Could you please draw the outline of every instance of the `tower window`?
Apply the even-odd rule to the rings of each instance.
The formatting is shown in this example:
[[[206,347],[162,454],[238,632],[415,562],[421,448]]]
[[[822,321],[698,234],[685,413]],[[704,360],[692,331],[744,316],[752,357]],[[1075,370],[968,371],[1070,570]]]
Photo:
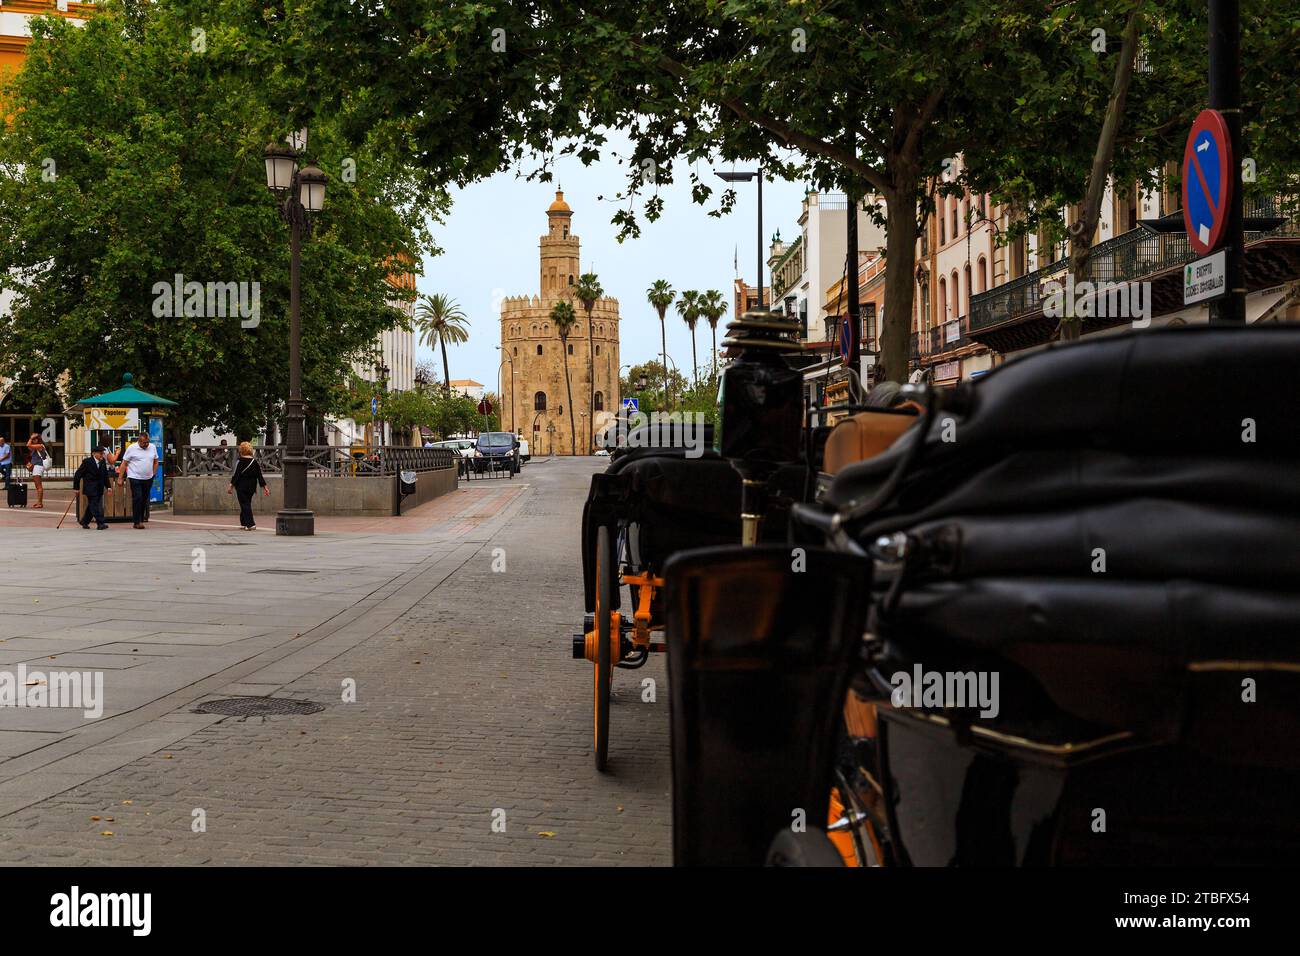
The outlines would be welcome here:
[[[534,411],[543,412],[547,410],[547,400],[545,392],[539,391],[534,394]]]
[[[567,225],[563,227],[563,238],[568,238],[569,234],[569,228]]]
[[[601,354],[600,351],[601,347],[598,343],[596,346],[595,344],[595,355],[599,356]]]
[[[593,402],[593,407],[594,411],[603,411],[603,393],[599,391],[594,393]]]
[[[567,350],[569,355],[573,355],[573,346],[572,344],[568,344]]]
[[[513,355],[517,357],[519,353],[517,345],[513,350]]]
[[[540,343],[536,347],[537,351],[537,355],[543,355],[543,347]]]
[[[573,274],[569,274],[568,279],[568,285],[573,287],[574,283],[574,278]]]

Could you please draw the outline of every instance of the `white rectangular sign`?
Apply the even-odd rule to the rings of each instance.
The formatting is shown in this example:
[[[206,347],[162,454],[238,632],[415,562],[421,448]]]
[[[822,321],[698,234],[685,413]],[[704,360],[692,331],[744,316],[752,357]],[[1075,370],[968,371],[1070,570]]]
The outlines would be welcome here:
[[[1226,250],[1222,250],[1205,258],[1188,263],[1184,269],[1184,304],[1188,305],[1217,298],[1226,293]]]

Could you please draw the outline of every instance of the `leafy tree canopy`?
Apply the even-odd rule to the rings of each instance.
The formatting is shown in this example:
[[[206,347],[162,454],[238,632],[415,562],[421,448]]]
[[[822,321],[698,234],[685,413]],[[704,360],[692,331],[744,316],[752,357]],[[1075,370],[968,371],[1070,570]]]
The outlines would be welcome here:
[[[134,372],[139,386],[177,401],[186,423],[249,434],[287,390],[289,233],[265,184],[262,150],[291,127],[273,95],[278,85],[222,65],[248,44],[246,31],[211,12],[195,21],[172,3],[139,4],[110,1],[79,29],[58,18],[35,19],[27,63],[0,91],[13,121],[0,135],[0,286],[16,293],[11,309],[0,321],[0,372],[26,386],[53,388],[66,370],[62,391],[72,400],[116,385],[124,371]],[[419,182],[376,137],[350,143],[343,137],[340,117],[311,125],[309,157],[330,176],[325,207],[302,251],[303,392],[313,413],[339,412],[351,363],[381,330],[403,323],[402,312],[388,303],[404,294],[386,280],[395,262],[437,252],[426,225],[446,208],[446,195]],[[243,305],[257,308],[255,327],[242,315],[217,316],[205,293],[199,314],[175,314],[171,286],[180,275],[183,283],[245,283]],[[206,24],[201,42],[193,24]]]

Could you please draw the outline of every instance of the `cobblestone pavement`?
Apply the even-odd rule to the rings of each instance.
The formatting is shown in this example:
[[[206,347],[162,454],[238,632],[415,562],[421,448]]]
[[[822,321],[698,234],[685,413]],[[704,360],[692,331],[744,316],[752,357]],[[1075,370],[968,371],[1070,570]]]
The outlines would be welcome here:
[[[577,527],[589,478],[602,462],[559,459],[531,464],[518,480],[475,483],[436,503],[443,516],[421,530],[398,535],[331,533],[306,541],[259,536],[240,549],[218,547],[243,536],[195,528],[156,536],[95,561],[67,550],[95,532],[60,537],[47,527],[14,530],[16,554],[36,554],[49,564],[4,576],[0,594],[9,606],[41,599],[46,611],[0,625],[0,669],[39,664],[109,668],[105,718],[87,722],[71,712],[0,709],[0,863],[120,864],[666,864],[671,860],[667,699],[661,655],[639,672],[615,672],[611,772],[599,775],[591,765],[591,665],[570,659],[569,636],[580,628],[582,610]],[[198,702],[237,695],[276,695],[325,705],[311,715],[241,718],[192,713]],[[190,551],[207,545],[208,570],[192,574]],[[657,681],[657,702],[642,703],[641,680]],[[346,682],[355,682],[356,702],[342,701]],[[115,708],[114,688],[130,702]]]

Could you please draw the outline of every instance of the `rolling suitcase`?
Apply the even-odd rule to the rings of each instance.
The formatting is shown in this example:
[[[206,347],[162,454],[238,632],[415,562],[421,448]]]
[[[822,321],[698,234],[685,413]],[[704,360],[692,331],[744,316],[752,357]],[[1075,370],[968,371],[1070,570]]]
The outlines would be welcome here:
[[[27,488],[25,484],[20,482],[14,482],[9,485],[7,493],[7,504],[9,508],[20,507],[27,507]]]

